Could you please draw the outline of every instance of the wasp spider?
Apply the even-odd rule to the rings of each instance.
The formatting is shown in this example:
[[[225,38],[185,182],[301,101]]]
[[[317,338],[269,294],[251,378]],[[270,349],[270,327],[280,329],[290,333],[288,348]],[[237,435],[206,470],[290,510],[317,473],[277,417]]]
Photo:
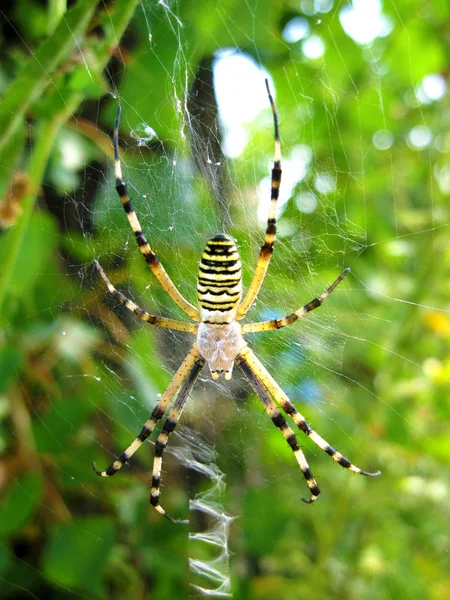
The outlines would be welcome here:
[[[276,216],[281,176],[281,161],[277,111],[266,79],[266,87],[273,115],[275,142],[274,160],[271,183],[271,198],[267,228],[251,284],[243,300],[241,266],[238,250],[230,237],[220,234],[209,240],[202,254],[199,266],[197,290],[198,308],[187,302],[177,289],[145,238],[122,178],[118,141],[120,110],[119,106],[114,131],[114,143],[116,188],[139,248],[148,266],[171,298],[194,322],[188,323],[152,315],[139,307],[113,286],[97,261],[95,265],[108,290],[118,301],[142,320],[156,326],[186,332],[196,337],[193,345],[139,434],[129,447],[104,471],[99,471],[94,463],[93,468],[99,476],[110,477],[120,470],[152,432],[156,424],[166,413],[171,402],[175,399],[155,444],[150,501],[154,508],[172,522],[187,522],[173,519],[160,505],[160,490],[162,457],[170,435],[175,429],[191,391],[203,367],[207,362],[214,381],[222,375],[229,381],[235,363],[242,369],[273,423],[281,432],[292,450],[310,490],[310,497],[302,500],[308,503],[315,501],[320,491],[294,433],[281,413],[279,407],[289,416],[297,427],[340,466],[366,476],[378,476],[380,472],[370,473],[355,466],[311,428],[270,374],[248,346],[244,338],[245,334],[275,330],[290,325],[311,311],[319,307],[349,272],[348,268],[319,296],[284,318],[255,323],[239,324],[255,300],[264,278],[271,258],[276,234]]]

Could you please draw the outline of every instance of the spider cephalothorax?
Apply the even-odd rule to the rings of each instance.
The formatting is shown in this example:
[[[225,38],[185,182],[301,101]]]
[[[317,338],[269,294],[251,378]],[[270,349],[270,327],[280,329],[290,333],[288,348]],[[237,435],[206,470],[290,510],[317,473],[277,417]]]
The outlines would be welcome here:
[[[272,170],[271,199],[266,231],[253,278],[245,297],[241,301],[242,291],[241,263],[237,248],[230,237],[220,234],[208,241],[200,261],[197,287],[198,309],[187,301],[179,292],[146,240],[122,179],[118,142],[120,107],[116,119],[114,134],[116,188],[144,259],[167,293],[194,322],[188,323],[152,315],[140,308],[114,287],[96,260],[95,265],[111,294],[141,319],[156,326],[185,332],[196,336],[195,342],[135,440],[104,472],[94,469],[98,475],[105,477],[113,475],[125,464],[152,432],[157,422],[168,412],[166,420],[155,444],[151,494],[151,503],[156,510],[172,521],[177,522],[159,505],[162,458],[170,433],[175,429],[190,393],[205,363],[209,364],[212,378],[216,379],[222,374],[229,380],[235,363],[242,369],[273,423],[280,431],[291,448],[302,471],[311,494],[305,501],[309,503],[316,499],[320,491],[294,433],[279,409],[289,416],[298,428],[335,461],[343,467],[367,476],[375,476],[379,474],[364,471],[354,465],[314,431],[245,342],[243,336],[249,333],[275,330],[289,325],[321,305],[350,270],[346,268],[322,294],[286,317],[269,321],[240,325],[239,321],[244,317],[255,300],[264,278],[271,258],[276,232],[276,213],[281,175],[280,144],[276,108],[266,79],[266,87],[273,114],[275,135],[274,165]]]

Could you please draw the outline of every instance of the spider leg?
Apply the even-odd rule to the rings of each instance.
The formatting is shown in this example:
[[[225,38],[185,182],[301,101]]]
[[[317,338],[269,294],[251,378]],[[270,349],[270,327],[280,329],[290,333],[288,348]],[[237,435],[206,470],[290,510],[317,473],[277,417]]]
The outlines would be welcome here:
[[[93,464],[93,468],[97,475],[104,477],[108,477],[114,475],[132,456],[149,436],[152,432],[157,422],[162,418],[180,386],[188,379],[196,363],[201,358],[195,343],[172,379],[157,405],[154,408],[150,417],[144,425],[141,431],[132,443],[104,472],[97,469],[95,462]]]
[[[258,378],[248,362],[242,354],[235,360],[247,377],[256,394],[262,402],[266,412],[269,416],[274,424],[281,432],[291,448],[303,474],[311,494],[310,498],[302,498],[303,502],[310,503],[316,500],[320,493],[320,489],[315,481],[304,454],[300,448],[295,435],[291,428],[287,424],[285,419],[280,412],[263,382]]]
[[[315,298],[298,310],[284,318],[256,323],[251,323],[243,325],[241,330],[242,334],[253,333],[273,330],[282,328],[291,324],[308,313],[321,306],[324,301],[334,290],[349,272],[351,268],[346,268],[332,284],[319,296]]]
[[[191,368],[179,391],[178,395],[172,407],[164,424],[161,432],[157,438],[155,445],[150,502],[155,509],[173,523],[182,524],[187,524],[188,520],[177,520],[170,516],[162,507],[159,502],[160,496],[162,457],[166,447],[170,433],[174,431],[179,420],[190,393],[206,360],[202,358],[197,358]]]
[[[263,245],[262,245],[252,281],[245,297],[239,306],[237,313],[237,319],[239,320],[243,318],[253,303],[258,293],[263,281],[268,268],[272,253],[276,235],[276,222],[277,204],[281,179],[281,161],[280,142],[278,124],[278,117],[274,101],[269,88],[268,79],[265,80],[268,95],[273,115],[275,144],[274,157],[274,161],[271,180],[271,198],[268,221]]]
[[[119,303],[124,305],[129,310],[135,314],[138,318],[155,326],[196,334],[198,327],[196,324],[190,323],[186,323],[168,318],[151,315],[146,311],[137,306],[134,302],[127,298],[123,293],[119,291],[113,286],[100,265],[97,260],[94,260],[94,264],[96,268],[112,296],[116,298]]]
[[[122,179],[122,175],[118,141],[118,136],[121,108],[119,104],[115,123],[113,140],[115,161],[115,169],[116,189],[123,206],[130,225],[135,235],[138,246],[147,264],[171,298],[175,301],[182,310],[195,321],[200,321],[199,311],[183,297],[175,286],[154,252],[153,252],[148,243],[128,195],[126,185]]]
[[[258,382],[267,389],[286,414],[288,414],[303,433],[309,437],[314,443],[331,457],[336,462],[343,467],[365,476],[373,477],[381,474],[381,471],[373,472],[367,472],[354,465],[311,428],[302,414],[298,412],[288,397],[255,355],[247,346],[241,352],[236,360],[244,370],[250,371]]]

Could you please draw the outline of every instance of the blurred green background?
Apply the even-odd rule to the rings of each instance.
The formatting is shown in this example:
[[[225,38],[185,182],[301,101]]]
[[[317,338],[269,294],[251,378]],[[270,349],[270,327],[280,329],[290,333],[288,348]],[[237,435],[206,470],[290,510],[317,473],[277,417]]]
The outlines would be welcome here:
[[[232,597],[239,599],[446,599],[450,597],[449,530],[450,392],[450,213],[450,113],[447,90],[450,7],[440,0],[337,2],[331,0],[179,2],[119,0],[112,3],[17,0],[2,13],[0,87],[0,454],[0,598],[188,598],[197,594],[191,583],[212,589],[220,584],[190,570],[189,559],[211,560],[222,553],[225,562],[217,570],[231,578]],[[189,526],[174,526],[152,511],[148,501],[152,446],[141,448],[129,465],[111,480],[96,478],[90,462],[106,467],[135,437],[190,346],[189,336],[150,328],[116,305],[94,273],[91,260],[98,259],[115,285],[152,313],[184,318],[141,260],[115,191],[109,138],[119,100],[123,109],[120,135],[124,174],[147,236],[181,292],[193,303],[198,259],[207,237],[224,230],[237,239],[244,264],[244,283],[248,285],[262,239],[266,212],[259,204],[261,186],[268,199],[274,132],[263,81],[267,74],[273,83],[280,120],[284,172],[278,241],[268,276],[249,319],[279,318],[315,297],[348,265],[353,270],[322,308],[285,331],[248,336],[251,345],[314,428],[362,469],[382,470],[381,478],[370,480],[342,470],[303,436],[298,438],[323,493],[312,507],[300,502],[307,490],[289,447],[264,413],[239,371],[229,383],[212,383],[206,368],[182,419],[199,450],[216,450],[213,459],[227,484],[210,498],[234,519],[226,536],[229,550],[189,538],[189,533],[210,532],[218,520],[187,508],[197,493],[215,489],[211,480],[186,467],[187,442],[173,436],[182,458],[166,455],[163,473],[162,505],[176,517],[192,519]],[[232,57],[244,60],[259,74],[260,84],[220,75],[220,68]],[[221,142],[243,138],[242,151],[221,151]]]

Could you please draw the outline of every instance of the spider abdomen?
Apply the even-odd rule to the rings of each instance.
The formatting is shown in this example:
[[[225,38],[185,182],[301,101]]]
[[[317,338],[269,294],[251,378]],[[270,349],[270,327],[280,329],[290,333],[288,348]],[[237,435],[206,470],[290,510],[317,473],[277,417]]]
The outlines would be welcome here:
[[[208,241],[202,254],[199,266],[197,290],[200,315],[203,322],[215,324],[229,324],[235,319],[237,307],[241,299],[242,291],[242,278],[240,257],[237,248],[231,238],[222,234],[218,235]]]

